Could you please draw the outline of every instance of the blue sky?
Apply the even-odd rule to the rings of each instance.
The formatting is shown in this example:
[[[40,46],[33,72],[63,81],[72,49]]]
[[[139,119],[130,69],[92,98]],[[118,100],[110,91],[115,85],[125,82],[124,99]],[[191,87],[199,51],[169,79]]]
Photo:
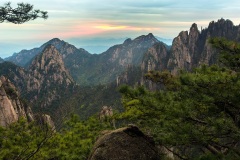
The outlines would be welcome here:
[[[28,3],[33,4],[34,8],[48,11],[49,18],[47,20],[39,19],[19,25],[4,22],[0,24],[0,57],[6,57],[11,55],[15,52],[18,52],[22,49],[30,49],[34,47],[38,47],[42,44],[51,39],[56,37],[74,44],[77,48],[84,47],[91,52],[91,47],[109,47],[115,43],[119,43],[126,38],[134,38],[141,35],[145,35],[151,32],[156,36],[168,39],[172,39],[177,36],[180,31],[189,29],[192,23],[197,23],[199,27],[207,27],[210,21],[214,20],[216,21],[221,18],[232,20],[235,25],[240,24],[239,12],[240,14],[240,1],[238,0],[182,0],[183,1],[175,0],[66,0],[11,0],[13,6],[22,1]],[[1,0],[0,7],[5,3],[4,0]]]

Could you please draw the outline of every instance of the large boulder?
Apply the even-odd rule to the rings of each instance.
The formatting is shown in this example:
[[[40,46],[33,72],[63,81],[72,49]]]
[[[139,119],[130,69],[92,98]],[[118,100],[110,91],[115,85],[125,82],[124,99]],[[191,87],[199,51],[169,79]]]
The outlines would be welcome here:
[[[89,160],[157,160],[161,159],[157,148],[155,147],[154,142],[152,139],[145,135],[135,126],[130,126],[128,127],[122,128],[112,131],[106,133],[98,139],[93,148],[92,152],[89,157]]]

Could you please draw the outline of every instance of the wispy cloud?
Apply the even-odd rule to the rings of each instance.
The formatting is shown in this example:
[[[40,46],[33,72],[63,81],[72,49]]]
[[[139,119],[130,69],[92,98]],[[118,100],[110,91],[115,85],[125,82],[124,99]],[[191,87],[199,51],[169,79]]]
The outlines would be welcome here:
[[[133,37],[151,32],[158,36],[168,38],[174,38],[181,30],[188,30],[192,23],[196,22],[200,28],[200,26],[207,27],[209,22],[220,18],[224,18],[233,20],[235,24],[240,24],[240,19],[238,13],[240,9],[240,0],[232,0],[228,1],[224,0],[185,0],[183,1],[175,0],[115,0],[67,0],[25,0],[23,1],[34,5],[34,8],[48,11],[49,15],[49,20],[36,19],[38,20],[28,22],[22,25],[16,25],[9,23],[4,23],[0,24],[0,43],[6,42],[23,43],[27,43],[33,41],[42,40],[46,41],[54,37],[58,37],[64,39],[74,37],[127,37]],[[18,0],[11,0],[12,4],[15,5],[20,1]],[[4,4],[4,2],[0,2],[0,6]]]

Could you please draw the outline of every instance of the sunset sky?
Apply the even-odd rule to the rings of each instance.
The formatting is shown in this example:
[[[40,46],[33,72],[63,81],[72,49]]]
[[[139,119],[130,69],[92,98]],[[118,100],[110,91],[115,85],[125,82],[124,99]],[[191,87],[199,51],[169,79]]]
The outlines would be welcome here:
[[[15,52],[18,52],[22,49],[30,49],[41,45],[51,39],[56,37],[72,44],[79,48],[84,47],[91,52],[91,47],[97,47],[102,46],[109,47],[116,42],[120,42],[127,38],[135,38],[141,35],[145,35],[151,32],[156,36],[168,39],[172,39],[177,36],[180,31],[189,29],[192,23],[197,23],[199,28],[201,27],[206,28],[211,20],[216,21],[221,18],[232,20],[236,26],[240,23],[240,0],[181,0],[183,1],[175,0],[66,0],[11,0],[13,6],[22,1],[28,3],[33,4],[35,9],[48,11],[49,18],[47,20],[39,19],[19,25],[4,22],[0,24],[0,57],[4,58],[11,55]],[[0,7],[5,3],[4,0],[1,0]]]

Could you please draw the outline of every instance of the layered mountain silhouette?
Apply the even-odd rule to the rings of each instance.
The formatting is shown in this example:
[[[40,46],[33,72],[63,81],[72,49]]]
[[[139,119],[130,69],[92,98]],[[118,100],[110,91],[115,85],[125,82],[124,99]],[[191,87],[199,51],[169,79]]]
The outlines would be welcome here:
[[[77,95],[73,88],[77,88],[77,83],[81,86],[95,86],[102,85],[107,86],[103,89],[99,90],[90,89],[96,93],[90,93],[86,89],[84,93],[89,94],[83,97],[81,102],[75,104],[84,103],[85,100],[90,98],[94,99],[98,95],[97,100],[101,101],[101,97],[103,98],[112,93],[115,87],[125,83],[131,85],[146,85],[150,88],[154,88],[154,85],[144,79],[144,74],[151,70],[160,70],[158,71],[169,70],[173,74],[177,74],[180,69],[184,69],[190,71],[194,68],[202,64],[212,65],[211,64],[217,63],[218,52],[208,43],[208,39],[214,37],[224,37],[230,40],[240,41],[240,25],[236,26],[229,20],[220,19],[216,22],[210,22],[208,27],[200,30],[195,23],[191,26],[189,31],[182,31],[173,41],[172,46],[168,46],[155,38],[153,34],[143,35],[133,39],[126,39],[122,44],[118,44],[111,47],[106,51],[100,54],[91,54],[83,49],[79,49],[72,45],[62,40],[55,38],[47,42],[38,48],[27,50],[23,50],[3,60],[10,62],[0,63],[0,74],[9,78],[20,91],[23,96],[38,106],[45,108],[53,104],[57,104],[62,97],[71,97],[71,101]],[[97,93],[104,90],[104,94]],[[81,91],[77,92],[77,94],[81,94]]]

